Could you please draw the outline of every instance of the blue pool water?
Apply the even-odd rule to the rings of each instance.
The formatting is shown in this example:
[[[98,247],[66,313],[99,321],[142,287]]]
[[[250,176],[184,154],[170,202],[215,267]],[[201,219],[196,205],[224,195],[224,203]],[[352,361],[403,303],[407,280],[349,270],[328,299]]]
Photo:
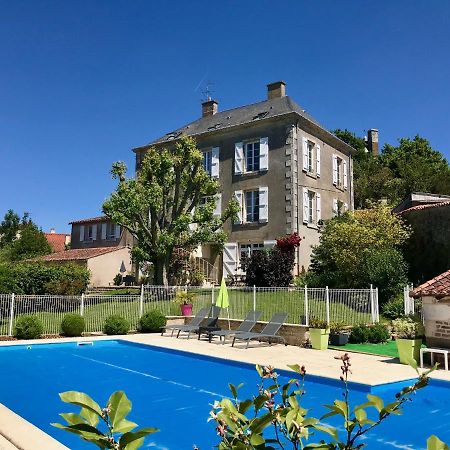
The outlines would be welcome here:
[[[74,343],[0,347],[0,402],[60,441],[73,450],[87,450],[94,448],[76,437],[49,426],[50,422],[60,421],[57,413],[76,411],[71,406],[61,403],[57,393],[68,390],[77,390],[86,392],[103,405],[112,391],[123,389],[134,404],[129,418],[142,426],[159,427],[161,431],[148,437],[144,448],[159,449],[191,449],[194,443],[202,450],[211,449],[217,442],[213,423],[206,423],[213,400],[229,395],[227,383],[245,383],[241,396],[247,398],[256,391],[257,375],[253,366],[120,341],[97,341],[91,346],[78,346]],[[373,432],[366,441],[368,449],[424,449],[427,436],[434,433],[446,442],[450,442],[450,384],[433,380],[429,387],[418,393],[414,401],[406,405],[404,415],[390,418]],[[307,375],[305,406],[311,409],[311,415],[318,417],[324,412],[321,404],[330,403],[341,395],[340,382]],[[372,388],[371,392],[391,401],[394,395],[405,382]],[[353,384],[352,389],[352,404],[362,403],[370,390],[368,386]],[[281,371],[283,376],[291,378],[292,374]],[[336,360],[337,376],[340,364]],[[291,361],[302,364],[307,361]]]

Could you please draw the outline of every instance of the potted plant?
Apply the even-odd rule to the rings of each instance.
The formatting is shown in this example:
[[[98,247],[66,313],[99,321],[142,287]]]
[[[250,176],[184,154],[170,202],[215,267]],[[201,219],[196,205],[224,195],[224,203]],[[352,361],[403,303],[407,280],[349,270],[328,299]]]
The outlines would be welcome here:
[[[396,343],[399,355],[400,362],[403,364],[409,364],[410,360],[415,359],[418,363],[420,354],[420,350],[422,342],[422,338],[424,335],[424,328],[421,322],[411,317],[405,317],[403,318],[399,318],[392,321],[393,330],[396,336]]]
[[[330,325],[330,345],[337,346],[343,346],[347,344],[349,340],[350,333],[345,323],[341,322],[331,322]]]
[[[181,312],[183,316],[191,316],[192,314],[193,305],[193,301],[197,295],[193,292],[183,291],[178,291],[176,294],[175,298],[175,302],[177,302],[180,306]]]
[[[309,331],[311,344],[313,349],[324,350],[328,349],[328,343],[330,331],[327,322],[313,317],[310,319],[309,326]]]

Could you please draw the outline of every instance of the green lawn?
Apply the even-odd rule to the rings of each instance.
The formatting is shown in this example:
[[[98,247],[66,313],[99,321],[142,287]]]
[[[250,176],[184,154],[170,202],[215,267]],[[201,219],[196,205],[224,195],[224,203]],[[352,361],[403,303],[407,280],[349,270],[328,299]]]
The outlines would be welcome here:
[[[344,346],[335,346],[337,347],[329,346],[331,348],[343,351],[358,352],[366,353],[397,358],[399,357],[397,347],[395,341],[391,340],[386,343],[382,344],[372,344],[368,343],[360,344],[352,344],[350,343]]]
[[[132,330],[137,328],[140,310],[140,295],[110,297],[103,295],[85,296],[84,313],[87,332],[101,332],[106,317],[112,314],[117,314],[129,319]],[[274,312],[284,312],[288,314],[287,323],[300,324],[305,312],[305,301],[303,291],[294,289],[281,291],[256,292],[256,309],[263,312],[261,320],[268,321]],[[80,312],[79,302],[75,301],[71,303],[65,303],[65,308],[55,313],[55,304],[49,303],[40,306],[36,315],[44,322],[44,334],[58,334],[63,315],[70,311]],[[230,301],[229,314],[230,318],[243,319],[254,306],[253,289],[229,289],[229,297]],[[343,322],[349,325],[370,322],[370,315],[349,307],[342,303],[330,301],[330,320]],[[174,295],[168,296],[161,290],[159,294],[146,292],[144,299],[143,311],[157,309],[166,315],[180,315],[179,305],[173,301]],[[325,300],[316,298],[311,294],[308,300],[308,308],[310,317],[314,316],[322,319],[326,318]],[[211,305],[212,299],[211,289],[196,288],[197,297],[194,302],[194,314],[203,307]],[[6,316],[0,324],[0,334],[7,334],[8,320]],[[217,297],[218,291],[217,287],[214,291],[214,301]],[[222,311],[221,317],[226,317],[228,312]]]

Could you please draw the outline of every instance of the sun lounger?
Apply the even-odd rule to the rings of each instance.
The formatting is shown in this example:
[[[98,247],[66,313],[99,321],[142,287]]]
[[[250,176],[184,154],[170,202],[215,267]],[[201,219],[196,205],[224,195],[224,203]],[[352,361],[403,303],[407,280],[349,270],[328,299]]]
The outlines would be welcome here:
[[[161,337],[164,333],[164,332],[168,330],[172,330],[171,336],[173,336],[174,332],[179,330],[183,330],[187,327],[195,326],[198,327],[202,321],[206,318],[210,310],[210,308],[201,308],[194,317],[189,324],[181,324],[167,325],[163,327],[162,326]],[[179,331],[178,334],[179,336]]]
[[[283,313],[275,313],[268,323],[260,333],[246,332],[248,333],[239,333],[235,335],[233,339],[232,346],[234,346],[236,340],[247,341],[246,349],[248,347],[250,340],[258,340],[267,339],[270,345],[272,342],[272,340],[281,340],[286,346],[285,338],[277,334],[286,319],[289,314]]]
[[[178,332],[176,337],[178,338],[181,332],[189,333],[188,334],[187,338],[190,338],[191,333],[200,333],[200,329],[207,329],[212,327],[216,327],[220,310],[221,309],[215,306],[211,306],[213,307],[208,308],[209,312],[207,319],[202,320],[200,324],[198,325],[190,323],[190,324],[182,326],[182,325],[177,328]]]
[[[226,337],[229,336],[251,331],[257,322],[262,313],[261,311],[250,311],[247,315],[245,319],[240,323],[239,327],[235,330],[223,330],[215,331],[211,332],[212,337],[217,336],[221,339],[223,344],[225,344]]]

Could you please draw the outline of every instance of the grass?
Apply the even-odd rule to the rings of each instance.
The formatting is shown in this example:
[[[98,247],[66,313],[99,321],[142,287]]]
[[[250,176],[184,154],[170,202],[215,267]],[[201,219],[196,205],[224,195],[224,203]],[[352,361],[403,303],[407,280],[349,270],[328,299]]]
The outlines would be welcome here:
[[[133,330],[137,328],[140,310],[140,295],[117,296],[113,299],[105,295],[85,296],[84,314],[87,332],[97,332],[102,331],[104,322],[107,316],[114,314],[120,315],[129,320]],[[303,291],[294,289],[281,291],[256,292],[256,309],[263,312],[261,320],[268,321],[274,312],[286,312],[288,316],[287,323],[300,324],[305,313],[305,301]],[[230,302],[229,313],[230,318],[243,319],[254,306],[253,289],[229,289],[229,298]],[[350,325],[370,322],[370,314],[357,311],[342,303],[330,301],[330,319],[334,322],[340,321]],[[55,305],[45,305],[47,311],[42,311],[35,313],[44,323],[45,334],[59,334],[60,324],[65,313],[70,312],[79,312],[80,308],[78,302],[72,302],[59,312],[48,311]],[[166,315],[180,315],[180,309],[178,304],[172,301],[174,296],[169,297],[147,292],[144,299],[143,312],[156,308]],[[309,315],[322,319],[326,319],[326,312],[325,301],[310,295],[308,302]],[[193,290],[197,294],[193,310],[194,314],[200,309],[211,304],[212,299],[211,290],[199,288]],[[7,334],[8,320],[6,316],[0,324],[0,334]],[[214,299],[217,299],[218,289],[214,289]],[[228,312],[222,311],[221,317],[226,317]],[[44,309],[44,304],[39,307]],[[355,302],[359,300],[355,297]]]
[[[330,346],[330,348],[346,351],[366,353],[377,355],[390,357],[395,358],[399,358],[397,347],[395,341],[392,340],[385,343],[375,344],[368,343],[356,344],[349,343],[344,346]]]

